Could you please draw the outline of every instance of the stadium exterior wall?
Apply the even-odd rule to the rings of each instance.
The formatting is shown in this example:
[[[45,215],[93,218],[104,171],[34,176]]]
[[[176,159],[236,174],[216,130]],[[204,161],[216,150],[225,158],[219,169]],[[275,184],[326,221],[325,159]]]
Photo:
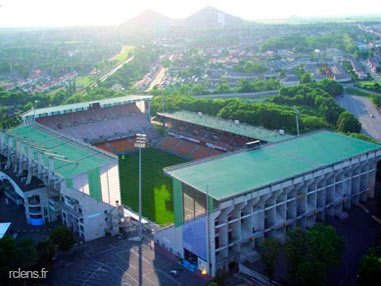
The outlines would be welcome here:
[[[381,150],[377,149],[354,157],[295,176],[279,182],[247,192],[219,201],[215,201],[214,209],[210,214],[206,214],[207,239],[203,241],[194,241],[195,245],[204,243],[208,250],[207,263],[200,267],[207,267],[206,271],[213,276],[218,269],[228,269],[229,263],[236,262],[256,256],[255,249],[264,238],[271,236],[283,240],[287,230],[297,227],[303,228],[312,226],[318,221],[324,222],[327,215],[343,218],[347,215],[345,211],[375,196],[375,180],[378,162],[381,158]],[[185,221],[182,225],[180,218],[175,219],[176,224],[172,228],[166,229],[155,234],[155,241],[183,259],[185,250],[189,248],[189,241],[184,230],[189,222]],[[181,200],[177,199],[182,194],[175,194],[174,209],[180,208]],[[175,211],[176,215],[183,215],[183,212]],[[199,217],[194,220],[200,220],[204,217]],[[180,186],[176,191],[181,191]]]

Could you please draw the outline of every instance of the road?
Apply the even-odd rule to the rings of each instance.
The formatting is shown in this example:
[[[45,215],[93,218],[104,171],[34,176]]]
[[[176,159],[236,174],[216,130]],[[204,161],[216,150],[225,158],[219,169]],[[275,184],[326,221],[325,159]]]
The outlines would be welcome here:
[[[336,97],[337,103],[348,111],[355,115],[360,121],[362,126],[362,130],[361,132],[370,136],[381,142],[381,116],[377,110],[369,99],[365,97],[348,95],[344,95]],[[373,115],[373,117],[370,116]]]
[[[130,57],[125,61],[116,67],[106,74],[99,78],[99,82],[104,82],[106,80],[126,64],[133,60],[134,59],[134,55]],[[90,88],[97,87],[98,85],[98,81],[96,81],[89,85]],[[86,91],[83,92],[86,93]]]
[[[161,67],[157,73],[155,77],[152,81],[149,86],[145,91],[146,92],[148,92],[152,90],[155,86],[160,84],[165,76],[166,70],[164,67]]]
[[[117,71],[121,68],[124,67],[122,66],[128,63],[134,59],[134,56],[131,56],[122,63],[106,74],[102,76],[99,80],[101,81],[99,82],[102,82],[106,80],[111,76]]]

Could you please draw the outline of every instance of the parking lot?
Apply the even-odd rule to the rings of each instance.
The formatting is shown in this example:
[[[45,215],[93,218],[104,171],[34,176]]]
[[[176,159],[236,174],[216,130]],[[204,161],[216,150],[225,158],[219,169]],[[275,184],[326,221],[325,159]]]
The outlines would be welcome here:
[[[137,241],[131,241],[126,237],[107,237],[90,242],[80,244],[68,254],[61,255],[54,264],[53,270],[49,271],[47,281],[48,285],[72,285],[76,286],[83,285],[127,285],[131,286],[138,285],[139,276],[138,261],[138,257],[139,250]],[[170,275],[170,270],[177,269],[177,258],[160,247],[156,247],[152,244],[150,239],[146,237],[143,242],[142,248],[143,258],[143,285],[202,285],[206,284],[206,280],[196,275],[185,270],[181,271],[177,277]],[[26,237],[30,237],[37,241],[47,239],[51,230],[56,224],[52,224],[40,226],[32,226],[27,224],[24,213],[22,209],[12,204],[6,205],[4,196],[0,196],[0,222],[12,222],[13,232],[16,238]]]
[[[127,285],[131,286],[138,285],[139,275],[138,263],[139,259],[139,250],[137,242],[131,241],[126,238],[108,237],[92,242],[90,242],[78,247],[74,255],[62,258],[56,265],[55,269],[49,274],[48,279],[49,284],[54,285]],[[166,251],[160,247],[154,247],[148,239],[144,239],[142,247],[143,259],[142,258],[143,270],[143,285],[203,285],[207,283],[206,280],[196,275],[185,270],[179,271],[179,275],[175,277],[170,274],[170,270],[177,269],[177,259]]]

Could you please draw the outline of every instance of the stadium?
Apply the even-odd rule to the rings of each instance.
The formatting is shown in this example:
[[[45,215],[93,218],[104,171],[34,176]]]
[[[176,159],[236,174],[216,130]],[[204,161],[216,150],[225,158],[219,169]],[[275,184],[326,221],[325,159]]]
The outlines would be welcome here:
[[[0,182],[8,200],[24,208],[27,221],[32,225],[39,225],[58,220],[71,229],[82,239],[88,241],[110,234],[133,230],[136,225],[138,204],[138,159],[135,147],[136,135],[142,133],[147,134],[147,147],[142,153],[143,199],[143,216],[148,228],[154,231],[154,241],[182,259],[184,266],[193,271],[197,269],[213,276],[218,269],[232,267],[248,256],[255,255],[255,247],[266,236],[284,237],[287,229],[312,226],[317,221],[323,221],[327,215],[345,217],[346,210],[375,195],[375,176],[381,153],[381,148],[377,145],[331,132],[321,131],[294,137],[281,130],[268,130],[237,121],[212,117],[201,113],[184,111],[158,113],[151,121],[150,106],[151,96],[127,96],[31,110],[22,115],[23,126],[0,132]],[[153,124],[165,127],[164,134],[157,131]]]
[[[170,178],[163,174],[162,168],[193,160],[219,155],[228,151],[236,150],[252,138],[239,135],[247,126],[202,115],[203,120],[215,122],[216,126],[203,125],[199,122],[187,132],[190,123],[184,120],[171,118],[177,114],[165,114],[158,117],[167,121],[168,132],[163,136],[154,129],[150,121],[150,102],[153,96],[126,96],[122,97],[52,107],[33,109],[22,115],[23,126],[6,131],[1,132],[1,184],[9,201],[24,208],[27,221],[32,225],[39,225],[58,220],[70,228],[83,240],[93,240],[108,233],[115,234],[121,229],[128,230],[137,217],[135,213],[138,209],[137,182],[138,173],[137,154],[134,147],[137,132],[147,134],[148,148],[143,151],[143,178],[150,178],[143,181],[143,214],[152,224],[167,225],[173,224],[174,220],[172,186]],[[235,125],[236,133],[224,128],[227,123]],[[193,114],[184,112],[176,115],[191,116]],[[200,114],[195,115],[200,118]]]

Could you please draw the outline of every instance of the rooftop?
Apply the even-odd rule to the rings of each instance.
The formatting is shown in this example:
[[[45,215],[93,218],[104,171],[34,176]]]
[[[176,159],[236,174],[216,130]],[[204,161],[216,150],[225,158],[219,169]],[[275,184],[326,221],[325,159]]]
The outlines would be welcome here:
[[[65,105],[55,106],[51,107],[41,108],[32,109],[26,112],[20,117],[24,118],[32,117],[41,117],[49,115],[57,114],[61,114],[65,113],[78,111],[87,110],[91,104],[95,103],[99,103],[101,107],[108,107],[112,106],[125,104],[129,104],[141,101],[148,101],[152,99],[152,96],[144,96],[131,95],[127,96],[119,97],[96,100],[85,102],[76,103]]]
[[[229,155],[225,155],[199,162],[192,162],[176,166],[165,168],[164,172],[170,176],[208,195],[217,200],[223,200],[238,194],[254,190],[307,172],[363,154],[370,151],[381,150],[381,146],[343,135],[327,131],[321,131],[266,146],[257,150],[241,152]]]
[[[11,225],[11,223],[10,222],[6,222],[4,223],[0,223],[0,239],[2,239],[6,234]]]
[[[11,136],[24,143],[33,147],[35,160],[37,160],[37,152],[40,151],[43,155],[43,161],[46,167],[48,165],[48,157],[53,157],[54,167],[55,174],[65,179],[74,177],[78,175],[118,160],[117,157],[106,153],[89,145],[70,139],[66,137],[40,125],[35,124],[35,125],[24,126],[6,131],[7,135]]]
[[[27,175],[24,173],[20,176],[21,175],[16,175],[13,171],[13,169],[4,169],[0,171],[0,177],[2,172],[3,173],[10,177],[20,188],[22,192],[26,192],[34,190],[45,187],[44,183],[39,179],[35,176],[32,176],[30,184],[26,184],[26,179]],[[6,180],[8,179],[2,179],[4,180],[2,181]]]
[[[291,135],[284,134],[280,134],[279,130],[269,130],[261,127],[257,127],[244,123],[239,123],[234,121],[210,116],[193,112],[185,111],[179,111],[172,113],[158,113],[158,115],[168,118],[202,126],[234,134],[264,141],[269,142],[276,142],[291,138]]]

